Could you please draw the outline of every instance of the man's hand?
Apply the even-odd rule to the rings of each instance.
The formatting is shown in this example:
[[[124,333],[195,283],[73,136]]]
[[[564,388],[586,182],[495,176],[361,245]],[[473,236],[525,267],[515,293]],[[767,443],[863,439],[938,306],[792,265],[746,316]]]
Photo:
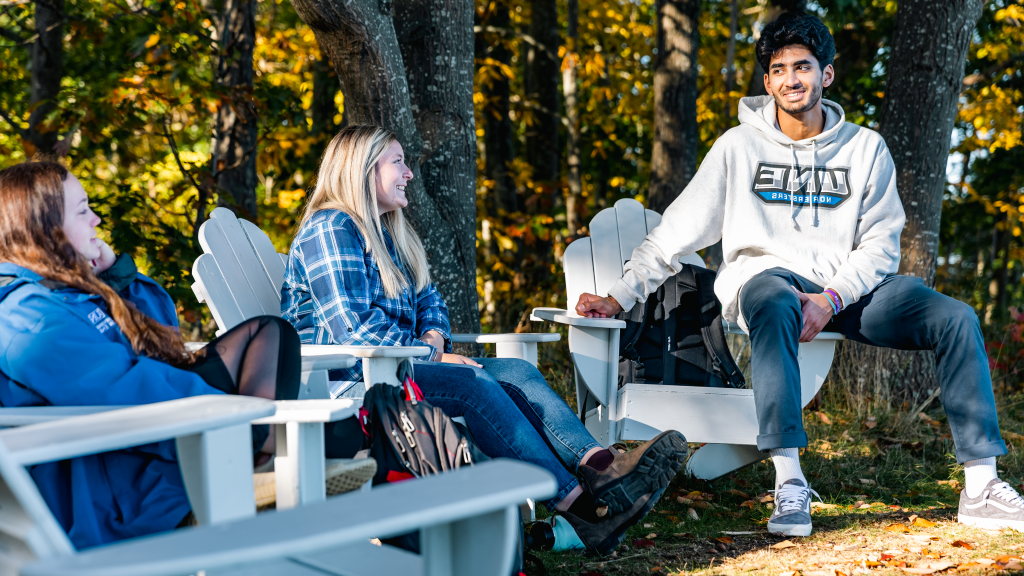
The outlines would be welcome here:
[[[800,300],[801,304],[803,323],[802,331],[798,342],[804,343],[809,342],[817,336],[831,319],[835,312],[827,297],[823,294],[809,294],[801,292],[793,287]]]
[[[99,274],[109,269],[116,262],[116,257],[111,247],[101,240],[97,239],[101,252],[100,257],[90,262],[94,274]]]
[[[443,353],[439,361],[443,363],[460,364],[482,368],[482,365],[464,356],[456,354]]]
[[[582,316],[589,317],[606,318],[611,317],[624,310],[615,299],[609,296],[604,298],[592,294],[584,293],[580,297],[579,301],[575,308],[576,312]]]

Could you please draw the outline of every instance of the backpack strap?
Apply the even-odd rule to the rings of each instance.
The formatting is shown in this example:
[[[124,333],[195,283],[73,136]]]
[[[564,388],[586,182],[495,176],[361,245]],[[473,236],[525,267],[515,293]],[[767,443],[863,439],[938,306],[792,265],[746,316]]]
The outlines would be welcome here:
[[[719,365],[726,384],[733,388],[745,388],[745,380],[730,352],[726,340],[721,315],[721,306],[714,292],[715,273],[705,270],[697,271],[691,270],[690,273],[694,275],[700,307],[702,335],[706,345],[713,354]]]
[[[663,284],[663,296],[661,305],[664,311],[663,324],[663,331],[664,337],[662,342],[663,370],[662,384],[671,385],[676,383],[676,357],[673,353],[678,344],[675,340],[677,327],[677,315],[674,313],[680,302],[680,294],[678,283],[674,277]]]

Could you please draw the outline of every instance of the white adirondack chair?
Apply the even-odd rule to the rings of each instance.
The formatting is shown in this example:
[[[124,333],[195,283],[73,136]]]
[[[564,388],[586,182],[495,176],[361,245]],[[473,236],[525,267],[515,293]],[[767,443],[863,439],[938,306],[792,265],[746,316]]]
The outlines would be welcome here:
[[[766,458],[756,447],[758,427],[752,390],[657,385],[629,383],[619,390],[617,366],[620,329],[626,326],[621,320],[580,317],[573,308],[583,292],[604,296],[622,275],[623,265],[651,230],[660,223],[661,216],[631,199],[624,199],[596,215],[590,223],[590,237],[577,239],[567,247],[564,256],[568,309],[534,308],[532,319],[568,324],[570,353],[575,367],[577,398],[589,430],[603,445],[625,440],[648,440],[664,430],[674,429],[683,433],[689,442],[707,444],[695,452],[687,464],[688,471],[698,478],[713,479]],[[798,357],[801,374],[802,401],[805,406],[821,387],[832,363],[836,341],[844,337],[833,333],[821,333],[814,341],[799,345]],[[695,254],[680,259],[685,263],[704,267],[703,261]],[[741,333],[734,325],[730,331]]]
[[[199,238],[204,252],[193,265],[193,276],[196,280],[192,287],[198,300],[207,304],[218,325],[220,334],[247,319],[262,315],[280,316],[280,301],[287,255],[276,252],[268,236],[254,224],[238,217],[227,208],[215,208],[201,227]],[[303,357],[325,354],[347,353],[363,358],[363,381],[367,388],[376,383],[399,385],[396,374],[399,362],[404,358],[420,357],[429,352],[425,347],[310,345],[303,345]],[[498,358],[520,358],[537,365],[537,345],[542,342],[557,342],[562,336],[556,333],[533,333],[529,334],[452,334],[452,341],[456,343],[472,343],[495,344]],[[321,379],[304,380],[302,398],[329,398],[329,384],[325,376]],[[523,514],[531,520],[535,518],[534,502],[530,501],[523,509]],[[307,451],[309,462],[315,458],[312,451]],[[283,501],[278,493],[278,507]],[[464,418],[454,418],[464,423]]]
[[[249,318],[261,315],[280,316],[280,302],[287,256],[276,251],[266,234],[249,221],[237,219],[233,212],[225,208],[216,208],[200,230],[200,242],[204,252],[193,265],[194,291],[198,300],[208,305],[221,333]],[[402,358],[419,357],[428,352],[424,347],[367,346],[308,346],[303,346],[303,355],[336,352],[348,353],[363,358],[364,383],[368,385],[383,382],[399,385],[396,375],[397,367]],[[452,334],[452,341],[458,343],[496,343],[498,357],[523,358],[537,365],[537,343],[559,341],[561,334],[544,333],[540,334]]]
[[[240,491],[231,478],[251,475],[250,421],[276,411],[269,401],[241,396],[206,396],[122,409],[0,431],[0,576],[179,576],[201,573],[229,576],[366,576],[378,574],[506,576],[511,568],[518,525],[514,505],[527,496],[546,497],[556,492],[554,478],[541,468],[518,462],[496,461],[442,475],[390,486],[365,494],[342,495],[319,505],[254,516],[252,485]],[[48,508],[24,466],[115,450],[175,437],[189,498],[197,514],[232,512],[217,525],[189,528],[77,552]],[[372,546],[367,539],[409,532],[420,529],[422,553],[419,557],[391,547]],[[212,475],[196,475],[203,468]],[[214,508],[201,511],[204,502]]]
[[[359,407],[356,402],[346,399],[322,400],[275,401],[273,414],[253,420],[251,424],[275,424],[277,446],[275,465],[275,475],[277,506],[283,509],[306,503],[322,501],[326,498],[323,423],[344,419],[356,415]],[[94,414],[120,409],[127,406],[34,406],[28,407],[0,408],[0,428],[15,427],[55,421],[72,416]],[[325,353],[321,355],[302,357],[301,370],[303,382],[316,381],[327,381],[327,370],[353,367],[356,360],[352,355],[337,353]],[[193,350],[205,344],[190,343]]]

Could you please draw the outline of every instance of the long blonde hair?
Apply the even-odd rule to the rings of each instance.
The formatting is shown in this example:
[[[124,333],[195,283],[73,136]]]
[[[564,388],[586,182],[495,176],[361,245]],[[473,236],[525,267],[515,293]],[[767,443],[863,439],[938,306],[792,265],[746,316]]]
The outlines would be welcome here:
[[[377,262],[385,293],[390,298],[397,298],[409,285],[409,281],[392,259],[387,249],[382,228],[386,227],[391,236],[401,261],[410,273],[417,293],[431,283],[426,254],[420,239],[400,208],[378,216],[376,177],[377,165],[387,149],[397,138],[393,132],[377,126],[356,125],[344,128],[331,141],[324,152],[314,189],[303,214],[300,228],[318,211],[328,209],[341,210],[351,217]]]

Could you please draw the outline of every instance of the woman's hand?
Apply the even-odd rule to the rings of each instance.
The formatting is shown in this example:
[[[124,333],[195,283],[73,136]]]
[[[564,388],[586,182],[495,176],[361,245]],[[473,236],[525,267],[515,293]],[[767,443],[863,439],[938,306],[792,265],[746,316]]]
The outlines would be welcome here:
[[[443,363],[460,364],[468,365],[480,368],[482,368],[482,365],[467,357],[457,354],[443,353],[439,361]]]
[[[443,352],[445,348],[445,341],[443,335],[439,332],[435,330],[430,330],[420,336],[418,339],[432,346],[439,351]]]
[[[96,241],[100,249],[100,257],[89,262],[95,275],[99,274],[107,270],[113,265],[116,260],[116,257],[111,247],[103,241],[97,238]]]

